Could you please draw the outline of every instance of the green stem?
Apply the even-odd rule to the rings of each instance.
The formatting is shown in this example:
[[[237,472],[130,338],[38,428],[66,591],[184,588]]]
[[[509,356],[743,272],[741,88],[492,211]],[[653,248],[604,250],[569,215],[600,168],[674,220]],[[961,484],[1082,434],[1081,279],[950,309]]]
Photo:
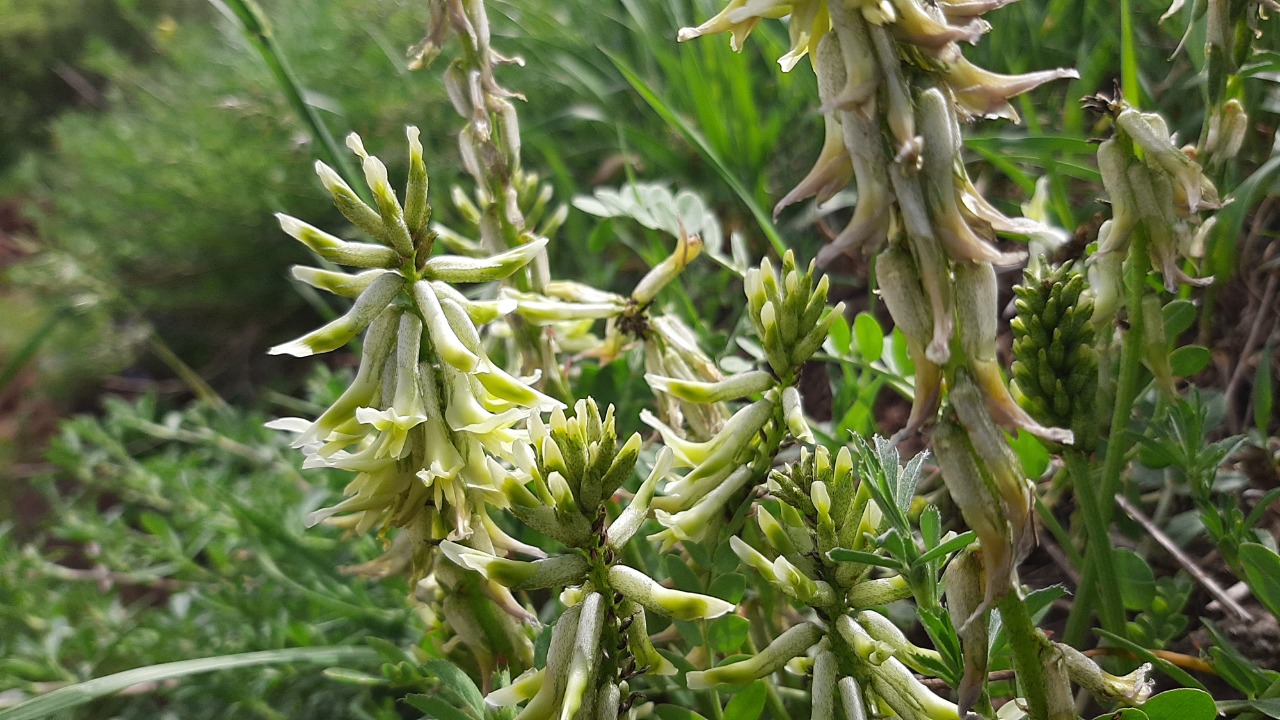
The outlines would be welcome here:
[[[1088,541],[1085,546],[1087,563],[1093,567],[1092,580],[1101,584],[1096,587],[1097,593],[1090,593],[1100,599],[1098,613],[1103,629],[1121,636],[1125,636],[1125,617],[1109,536],[1109,520],[1101,508],[1108,495],[1099,496],[1098,488],[1092,481],[1088,460],[1082,454],[1070,451],[1064,454],[1064,460],[1076,491],[1084,521]]]
[[[276,42],[264,15],[253,0],[225,0],[225,4],[249,41],[260,53],[294,111],[307,126],[323,155],[355,192],[368,202],[369,198],[349,154],[342,151],[334,136],[320,118],[317,110],[305,100],[300,82]],[[216,0],[209,0],[216,8],[223,5]]]
[[[1110,523],[1112,505],[1109,501],[1118,491],[1126,460],[1124,436],[1127,432],[1133,407],[1140,390],[1141,368],[1145,319],[1141,308],[1146,289],[1146,277],[1149,264],[1145,232],[1135,232],[1124,271],[1124,279],[1129,330],[1124,335],[1112,417],[1100,485],[1102,502],[1098,507],[1104,521]]]
[[[1145,230],[1135,231],[1124,270],[1124,280],[1129,327],[1123,338],[1112,418],[1109,429],[1102,472],[1094,502],[1090,503],[1081,495],[1081,504],[1086,513],[1086,523],[1096,523],[1103,531],[1110,526],[1112,507],[1111,500],[1119,490],[1127,459],[1124,444],[1134,405],[1140,390],[1141,370],[1145,319],[1141,308],[1146,289],[1146,276],[1149,265]],[[1092,561],[1086,564],[1077,592],[1077,598],[1094,597],[1100,568]],[[1085,618],[1081,618],[1079,612],[1074,611],[1063,638],[1070,644],[1077,644],[1083,639]],[[1088,483],[1084,493],[1091,494],[1092,486]],[[1094,550],[1088,557],[1095,558],[1099,550]],[[1113,631],[1124,636],[1123,627]],[[1088,514],[1097,512],[1097,517],[1090,518]],[[1107,611],[1103,609],[1105,628]],[[1090,531],[1090,538],[1098,536]]]
[[[1044,668],[1040,659],[1040,648],[1042,641],[1022,598],[1017,591],[1010,591],[1001,601],[999,605],[1002,621],[1014,655],[1015,669],[1021,694],[1026,700],[1030,718],[1048,718],[1048,691]]]

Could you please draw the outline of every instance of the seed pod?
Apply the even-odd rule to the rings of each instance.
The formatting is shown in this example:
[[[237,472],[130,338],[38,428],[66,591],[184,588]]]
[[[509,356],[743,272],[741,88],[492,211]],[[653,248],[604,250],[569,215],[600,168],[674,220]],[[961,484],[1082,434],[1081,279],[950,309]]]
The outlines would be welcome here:
[[[956,628],[960,638],[964,665],[963,677],[957,688],[959,709],[962,715],[966,714],[985,692],[988,672],[988,622],[986,614],[981,612],[983,603],[985,582],[981,547],[972,544],[953,558],[944,573],[945,595],[952,624]]]
[[[985,609],[992,606],[1013,587],[1015,554],[1009,528],[994,494],[988,486],[974,459],[969,441],[961,427],[949,419],[944,419],[935,429],[933,435],[933,449],[951,498],[972,530],[977,534],[982,546],[986,578]]]

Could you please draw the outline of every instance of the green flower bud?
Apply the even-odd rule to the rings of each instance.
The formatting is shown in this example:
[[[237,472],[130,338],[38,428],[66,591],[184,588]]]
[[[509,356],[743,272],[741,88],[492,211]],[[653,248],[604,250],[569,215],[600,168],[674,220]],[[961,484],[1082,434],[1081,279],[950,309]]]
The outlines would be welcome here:
[[[658,480],[665,478],[671,470],[674,458],[671,448],[663,447],[659,452],[654,466],[630,502],[609,527],[606,533],[608,544],[615,549],[620,549],[639,529],[648,515],[649,505],[653,497]]]
[[[405,222],[401,206],[388,180],[387,168],[378,158],[368,155],[357,133],[350,133],[345,144],[362,159],[362,167],[368,185],[374,196],[382,221],[384,232],[381,238],[402,257],[409,258],[414,257],[414,249],[409,230]]]
[[[811,686],[811,709],[810,720],[835,720],[835,704],[837,673],[837,662],[834,653],[829,650],[825,649],[818,652],[814,662],[813,673],[813,680]]]
[[[528,242],[505,252],[484,258],[472,258],[453,255],[437,255],[427,260],[422,268],[423,277],[447,283],[479,283],[496,281],[507,278],[530,263],[545,247],[548,241],[546,238],[535,238],[527,237]]]
[[[367,268],[395,268],[401,263],[401,259],[393,249],[367,243],[352,242],[344,241],[295,218],[277,212],[277,218],[282,230],[324,259],[342,265]]]
[[[764,392],[777,384],[771,373],[759,370],[737,374],[717,382],[698,382],[658,376],[653,374],[646,374],[645,379],[655,391],[669,394],[687,402],[696,403],[713,403],[735,400]]]
[[[359,296],[365,290],[379,277],[389,272],[384,270],[369,270],[361,273],[353,274],[325,270],[304,266],[294,266],[291,270],[293,277],[297,280],[313,287],[339,296],[353,299]]]
[[[420,141],[420,130],[416,127],[410,126],[405,129],[410,148],[410,167],[405,195],[404,218],[415,246],[419,245],[425,236],[432,211],[427,199],[429,183],[423,156],[423,147]]]
[[[513,590],[526,590],[566,586],[580,583],[589,569],[588,561],[580,555],[566,555],[530,562],[508,560],[446,540],[440,543],[440,548],[451,561],[458,565],[478,572],[486,578]]]
[[[298,357],[306,357],[314,354],[327,352],[341,348],[367,327],[392,301],[400,292],[403,286],[403,279],[396,273],[385,273],[377,278],[356,300],[351,309],[343,316],[310,333],[287,343],[275,346],[268,351],[271,355],[286,354]]]
[[[860,687],[854,677],[843,677],[838,683],[842,705],[846,720],[867,720],[868,718]]]
[[[608,569],[608,578],[610,585],[628,599],[649,610],[662,615],[682,620],[713,619],[729,612],[735,607],[730,603],[713,597],[665,588],[639,571],[626,566],[614,565]]]
[[[846,600],[849,606],[854,609],[876,607],[882,606],[903,599],[911,597],[912,593],[910,586],[905,577],[898,575],[888,578],[883,578],[861,581],[851,587],[846,595]]]
[[[1098,376],[1098,359],[1094,346],[1094,332],[1089,320],[1094,315],[1094,307],[1083,275],[1066,265],[1050,271],[1043,266],[1037,271],[1025,270],[1023,284],[1015,287],[1017,316],[1011,325],[1013,332],[1013,372],[1022,405],[1034,419],[1045,425],[1072,429],[1077,439],[1076,446],[1085,452],[1091,451],[1095,419]]]
[[[750,658],[703,671],[690,672],[686,677],[688,687],[693,690],[707,689],[723,684],[745,684],[757,679],[765,677],[783,668],[789,660],[802,654],[822,638],[822,632],[816,625],[806,622],[788,629],[776,638],[756,655]]]
[[[329,191],[338,210],[354,225],[376,240],[385,244],[386,233],[381,216],[361,200],[345,181],[331,167],[318,160],[315,164],[315,170],[325,188]]]

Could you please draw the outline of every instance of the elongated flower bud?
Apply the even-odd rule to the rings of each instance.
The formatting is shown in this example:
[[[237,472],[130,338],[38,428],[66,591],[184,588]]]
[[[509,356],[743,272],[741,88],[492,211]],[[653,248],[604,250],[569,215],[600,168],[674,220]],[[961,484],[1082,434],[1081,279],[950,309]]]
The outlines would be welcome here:
[[[579,555],[565,555],[539,561],[527,562],[508,560],[446,540],[441,543],[441,549],[455,564],[477,571],[489,579],[513,590],[524,590],[566,586],[579,583],[586,574],[588,567],[587,560]]]
[[[393,249],[367,243],[352,242],[344,241],[320,230],[300,220],[277,212],[276,217],[284,231],[321,257],[332,262],[353,267],[374,268],[394,268],[400,263],[400,259]]]
[[[625,597],[647,609],[662,615],[682,620],[711,619],[729,613],[734,607],[731,603],[708,596],[665,588],[646,575],[630,567],[616,565],[609,568],[608,575],[610,584]]]
[[[735,400],[763,392],[776,385],[776,381],[771,374],[765,371],[758,370],[738,374],[717,382],[697,382],[646,374],[645,379],[654,390],[670,394],[684,401],[695,403],[711,403]]]
[[[687,676],[688,688],[695,690],[707,689],[723,684],[744,684],[769,675],[783,668],[789,660],[802,654],[822,637],[822,632],[815,624],[805,622],[789,629],[776,638],[756,655],[744,660],[720,666],[704,671],[691,672]]]
[[[497,281],[508,277],[530,263],[545,247],[548,241],[546,238],[530,238],[527,243],[502,253],[484,258],[471,258],[453,255],[437,255],[427,260],[422,271],[424,276],[434,280],[450,283],[479,283]]]
[[[856,680],[852,677],[843,677],[838,683],[842,705],[846,720],[867,720],[868,718],[861,690]]]
[[[379,242],[384,242],[386,233],[381,216],[373,209],[363,202],[337,172],[321,161],[316,161],[315,170],[325,188],[329,191],[338,210],[354,225]]]
[[[834,653],[828,649],[820,650],[815,659],[813,669],[813,681],[811,687],[811,720],[835,720],[835,702],[837,674],[837,662]]]
[[[594,592],[589,594],[583,602],[571,660],[567,672],[564,695],[561,707],[560,720],[571,720],[583,705],[586,694],[593,685],[594,670],[599,660],[598,653],[605,614],[605,599],[600,593]]]
[[[286,354],[298,357],[306,357],[313,354],[327,352],[341,348],[367,327],[388,305],[399,293],[403,285],[403,279],[396,273],[386,273],[376,279],[357,299],[350,310],[343,316],[310,333],[292,341],[270,348],[269,354]]]

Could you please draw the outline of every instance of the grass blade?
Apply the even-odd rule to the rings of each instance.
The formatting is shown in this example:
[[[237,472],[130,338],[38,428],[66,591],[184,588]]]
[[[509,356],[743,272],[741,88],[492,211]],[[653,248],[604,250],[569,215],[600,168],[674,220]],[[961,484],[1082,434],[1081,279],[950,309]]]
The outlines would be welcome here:
[[[305,647],[245,653],[173,662],[133,669],[61,688],[27,701],[7,710],[0,711],[0,720],[34,720],[54,715],[115,693],[137,684],[173,679],[190,675],[236,668],[297,662],[324,664],[336,664],[357,661],[372,661],[378,659],[375,650],[361,646],[336,646],[332,647]]]
[[[748,208],[779,257],[786,252],[787,247],[767,213],[755,200],[751,193],[732,172],[724,161],[699,132],[685,121],[624,61],[605,50],[606,55],[631,86],[662,119],[686,138],[711,164],[716,171]]]

